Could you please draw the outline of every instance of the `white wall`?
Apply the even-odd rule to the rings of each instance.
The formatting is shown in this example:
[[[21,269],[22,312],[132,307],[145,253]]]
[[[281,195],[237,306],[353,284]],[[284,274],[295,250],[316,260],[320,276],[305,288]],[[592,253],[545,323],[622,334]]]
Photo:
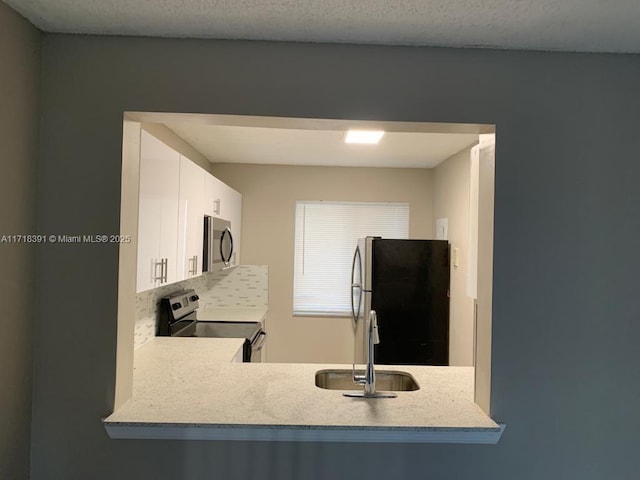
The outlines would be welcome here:
[[[437,166],[434,170],[434,219],[443,218],[448,218],[448,238],[453,256],[453,249],[458,249],[458,268],[451,263],[450,298],[449,360],[451,366],[473,366],[474,336],[474,300],[467,296],[468,247],[469,239],[469,197],[470,175],[470,147],[459,152]]]
[[[417,169],[322,167],[308,167],[259,165],[212,164],[213,174],[243,194],[242,243],[243,264],[268,264],[270,281],[268,325],[269,329],[269,347],[267,361],[274,362],[351,363],[354,357],[354,336],[350,318],[320,317],[296,317],[292,316],[295,213],[295,201],[301,200],[409,202],[410,206],[410,237],[415,238],[432,238],[432,176],[429,170]]]
[[[40,81],[41,43],[40,32],[0,1],[0,168],[0,235],[36,234],[37,167],[39,118],[38,111]],[[36,243],[0,243],[0,301],[3,307],[0,322],[0,444],[0,478],[18,480],[29,478],[29,460],[31,417],[33,350],[33,326],[35,311],[35,275]]]
[[[478,210],[477,267],[476,329],[475,369],[475,389],[474,394],[475,402],[487,413],[490,409],[491,391],[489,387],[491,383],[491,371],[489,367],[492,361],[491,334],[493,327],[493,286],[494,234],[495,176],[495,154],[496,148],[494,136],[481,136],[478,154],[478,191],[477,206]],[[517,262],[511,267],[514,272],[520,272]]]

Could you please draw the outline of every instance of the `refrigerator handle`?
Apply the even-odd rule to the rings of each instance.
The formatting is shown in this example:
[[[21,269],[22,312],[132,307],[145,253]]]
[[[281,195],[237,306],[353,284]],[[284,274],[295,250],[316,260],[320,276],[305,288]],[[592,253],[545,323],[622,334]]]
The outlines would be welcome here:
[[[355,318],[356,316],[354,303],[353,292],[357,285],[353,284],[351,286],[351,302],[352,316],[355,322]]]
[[[360,309],[361,296],[359,297],[359,301],[357,310],[356,312],[354,301],[354,289],[361,288],[361,284],[355,283],[355,278],[356,264],[357,260],[361,261],[359,248],[360,247],[356,246],[352,263],[351,288],[351,304],[354,327],[355,330],[358,320],[358,316]]]
[[[352,284],[351,289],[351,301],[352,315],[354,326],[354,330],[359,319],[359,314],[361,306],[362,298],[362,292],[360,284]],[[361,293],[358,299],[357,309],[354,303],[354,290],[360,289]]]
[[[358,285],[354,283],[355,281],[355,274],[356,262],[357,260],[360,256],[359,248],[360,247],[356,246],[352,262],[352,269],[351,282],[352,286],[356,285]]]

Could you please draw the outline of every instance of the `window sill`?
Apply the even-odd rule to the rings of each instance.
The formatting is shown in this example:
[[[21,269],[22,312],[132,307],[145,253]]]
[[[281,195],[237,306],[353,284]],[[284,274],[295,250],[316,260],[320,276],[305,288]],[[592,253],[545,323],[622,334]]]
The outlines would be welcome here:
[[[331,318],[352,318],[352,313],[342,313],[320,312],[309,312],[295,311],[292,313],[292,317],[307,317],[324,318],[322,317]]]

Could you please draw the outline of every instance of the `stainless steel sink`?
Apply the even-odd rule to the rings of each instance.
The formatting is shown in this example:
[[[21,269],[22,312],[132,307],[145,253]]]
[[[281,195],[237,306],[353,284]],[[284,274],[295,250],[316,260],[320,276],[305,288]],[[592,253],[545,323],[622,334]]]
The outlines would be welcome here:
[[[409,373],[400,371],[375,370],[375,382],[376,390],[383,391],[414,391],[420,388],[413,376]],[[316,372],[315,381],[316,386],[324,389],[337,390],[362,390],[364,386],[353,383],[352,369],[344,370],[321,370]],[[356,370],[356,374],[362,375],[365,372]]]

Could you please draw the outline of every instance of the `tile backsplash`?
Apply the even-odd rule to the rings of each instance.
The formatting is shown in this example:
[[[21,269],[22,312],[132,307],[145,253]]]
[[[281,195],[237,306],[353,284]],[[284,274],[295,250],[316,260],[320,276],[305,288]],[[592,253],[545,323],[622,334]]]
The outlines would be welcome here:
[[[194,289],[200,297],[200,309],[209,308],[266,308],[268,304],[268,265],[241,265],[233,268],[204,274],[198,277],[136,294],[136,314],[134,344],[136,348],[143,344],[155,335],[161,297],[186,289]]]

